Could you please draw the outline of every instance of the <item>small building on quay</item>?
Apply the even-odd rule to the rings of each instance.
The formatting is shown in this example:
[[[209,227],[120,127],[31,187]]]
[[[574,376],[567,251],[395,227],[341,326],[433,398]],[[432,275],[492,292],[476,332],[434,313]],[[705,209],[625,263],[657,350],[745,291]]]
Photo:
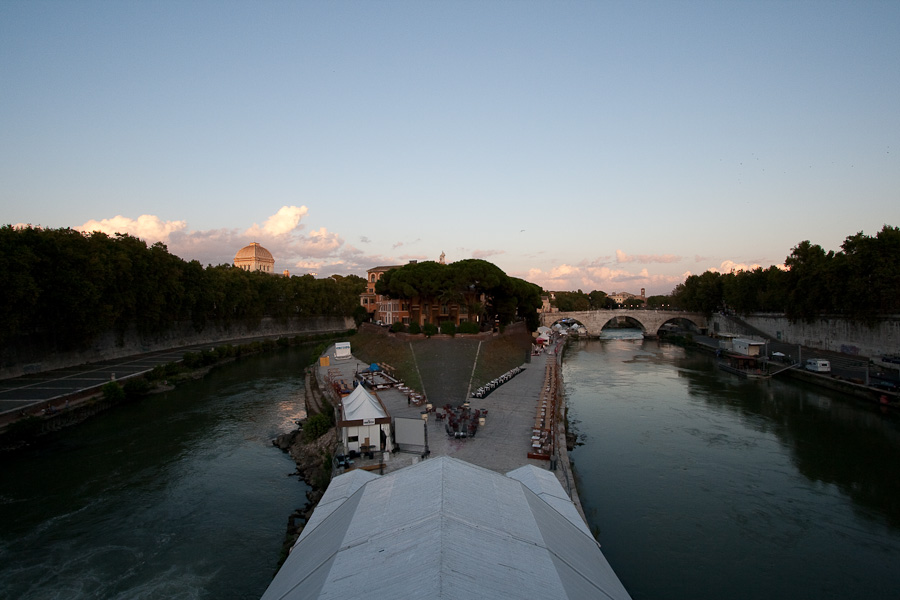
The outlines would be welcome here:
[[[358,384],[349,395],[343,397],[340,404],[338,425],[343,445],[347,452],[365,453],[380,450],[389,452],[393,451],[391,424],[391,418],[381,400],[367,391],[364,385]]]

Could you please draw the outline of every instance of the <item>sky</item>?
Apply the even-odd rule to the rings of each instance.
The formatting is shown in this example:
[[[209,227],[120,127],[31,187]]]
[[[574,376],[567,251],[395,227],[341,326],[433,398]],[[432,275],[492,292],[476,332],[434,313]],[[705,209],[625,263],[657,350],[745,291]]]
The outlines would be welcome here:
[[[0,0],[0,224],[129,233],[203,265],[230,264],[237,250],[254,240],[273,252],[276,272],[361,275],[371,267],[427,260],[480,258],[546,289],[668,294],[689,275],[779,265],[804,239],[836,252],[846,237],[900,223],[900,1],[884,1],[489,1],[101,1]]]

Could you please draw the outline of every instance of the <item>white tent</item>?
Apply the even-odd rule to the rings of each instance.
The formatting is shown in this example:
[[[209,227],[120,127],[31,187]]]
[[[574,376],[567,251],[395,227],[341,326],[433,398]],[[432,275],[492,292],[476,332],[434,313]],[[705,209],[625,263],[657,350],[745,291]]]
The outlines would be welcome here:
[[[342,441],[347,451],[367,451],[366,445],[380,449],[383,439],[385,443],[384,449],[388,451],[392,450],[391,433],[391,419],[380,399],[372,394],[362,385],[358,385],[350,394],[342,399],[340,421],[338,425],[341,429]]]

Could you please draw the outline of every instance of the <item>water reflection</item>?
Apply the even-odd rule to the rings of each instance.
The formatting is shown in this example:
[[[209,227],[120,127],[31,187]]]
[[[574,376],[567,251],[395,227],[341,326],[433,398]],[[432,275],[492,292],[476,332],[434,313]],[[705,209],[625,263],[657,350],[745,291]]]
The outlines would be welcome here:
[[[573,452],[582,500],[591,525],[599,534],[605,553],[635,598],[727,597],[731,598],[880,597],[900,589],[900,577],[893,566],[900,557],[898,481],[891,468],[900,458],[897,419],[829,392],[788,380],[745,381],[716,369],[712,358],[656,341],[577,341],[566,356],[563,372],[571,414],[584,444]]]
[[[123,406],[72,429],[60,432],[39,448],[4,460],[0,467],[0,596],[14,598],[197,598],[206,597],[259,598],[276,569],[288,515],[305,503],[306,486],[293,477],[294,462],[270,444],[277,434],[290,429],[302,410],[302,369],[308,349],[290,349],[271,355],[247,358],[150,400]]]

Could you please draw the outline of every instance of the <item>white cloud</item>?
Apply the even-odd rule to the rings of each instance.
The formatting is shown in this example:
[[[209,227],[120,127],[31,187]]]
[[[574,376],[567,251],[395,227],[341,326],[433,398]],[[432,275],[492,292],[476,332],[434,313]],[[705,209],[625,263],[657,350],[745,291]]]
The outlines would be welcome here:
[[[330,232],[324,227],[318,230],[310,232],[308,237],[300,240],[297,247],[305,254],[309,256],[322,257],[329,256],[341,246],[343,245],[343,241],[337,234]]]
[[[102,232],[112,236],[118,233],[128,234],[142,239],[150,243],[160,242],[167,243],[171,234],[183,231],[188,224],[184,221],[164,221],[155,215],[142,215],[135,219],[118,215],[111,218],[99,220],[90,220],[79,227],[75,227],[76,230],[90,233],[96,231]]]
[[[279,236],[288,234],[297,229],[301,220],[308,212],[307,206],[282,206],[277,213],[271,216],[266,221],[262,227],[254,223],[244,234],[253,237],[258,237]],[[301,225],[298,229],[302,229]]]
[[[676,275],[652,274],[645,268],[636,273],[625,269],[615,269],[605,266],[561,264],[547,271],[537,268],[533,268],[524,273],[519,274],[515,273],[511,274],[541,286],[544,290],[563,291],[573,291],[579,289],[585,292],[599,290],[609,293],[624,291],[638,294],[643,287],[649,295],[670,293],[678,283],[683,282],[683,277]]]

